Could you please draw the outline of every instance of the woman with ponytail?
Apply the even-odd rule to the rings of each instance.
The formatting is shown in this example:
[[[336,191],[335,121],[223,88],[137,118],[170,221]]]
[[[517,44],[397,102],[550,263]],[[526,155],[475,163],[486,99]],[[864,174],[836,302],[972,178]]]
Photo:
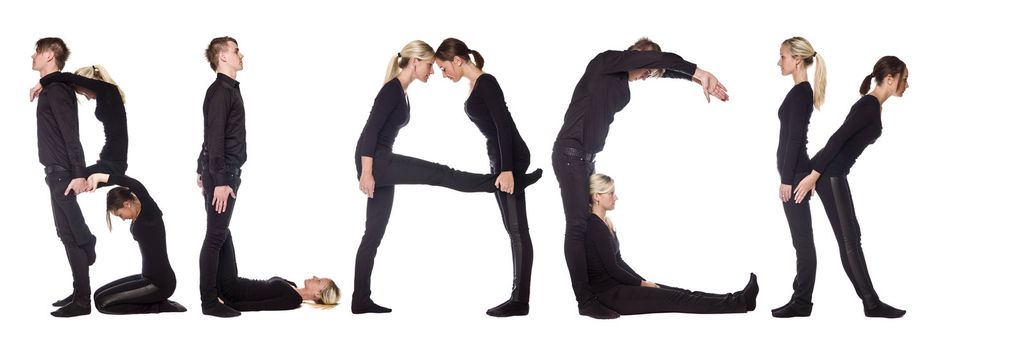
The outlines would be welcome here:
[[[392,310],[378,305],[371,300],[370,284],[375,255],[385,231],[390,215],[394,198],[395,184],[419,184],[440,186],[463,192],[496,192],[497,175],[476,174],[455,170],[447,166],[393,153],[392,147],[400,129],[406,125],[410,118],[410,108],[405,90],[416,80],[426,82],[433,72],[434,50],[425,42],[417,40],[409,43],[389,59],[385,82],[376,97],[370,113],[357,145],[355,158],[360,190],[368,197],[365,232],[356,256],[352,305],[351,309],[354,314],[371,313],[386,313]],[[516,181],[526,187],[540,178],[540,169]]]
[[[435,53],[435,61],[445,77],[455,82],[465,78],[470,82],[471,91],[464,105],[465,113],[487,139],[486,145],[492,174],[499,175],[494,185],[500,189],[495,194],[503,222],[511,242],[514,272],[513,289],[509,300],[486,311],[489,316],[502,317],[527,315],[529,311],[530,284],[533,259],[533,247],[529,233],[524,190],[516,186],[515,175],[521,177],[525,175],[530,163],[530,152],[519,132],[506,105],[503,92],[495,77],[483,71],[484,59],[480,53],[471,49],[459,39],[449,38],[443,41]]]
[[[850,188],[846,177],[859,155],[882,134],[881,112],[883,103],[890,97],[901,97],[908,86],[909,70],[903,61],[893,56],[885,56],[877,61],[871,74],[866,76],[859,91],[863,96],[854,104],[842,125],[829,139],[826,145],[810,161],[812,172],[803,178],[794,190],[795,202],[801,204],[814,188],[820,197],[838,243],[844,269],[863,302],[866,317],[900,318],[905,314],[905,310],[895,308],[881,301],[872,284],[861,245],[861,233],[855,214]],[[870,85],[873,80],[877,84],[870,93]]]
[[[797,258],[797,272],[793,284],[794,292],[788,304],[772,310],[773,317],[785,317],[808,316],[811,312],[812,304],[811,299],[815,281],[816,259],[810,211],[808,202],[798,203],[793,198],[793,186],[811,172],[810,160],[806,149],[808,128],[813,108],[819,109],[825,99],[826,79],[826,66],[822,55],[815,51],[810,43],[802,37],[794,37],[784,41],[780,47],[778,64],[782,75],[793,77],[794,85],[788,93],[778,110],[780,126],[777,154],[777,167],[780,177],[779,198],[783,204]],[[810,84],[807,68],[812,64],[816,64],[815,77],[815,84]]]

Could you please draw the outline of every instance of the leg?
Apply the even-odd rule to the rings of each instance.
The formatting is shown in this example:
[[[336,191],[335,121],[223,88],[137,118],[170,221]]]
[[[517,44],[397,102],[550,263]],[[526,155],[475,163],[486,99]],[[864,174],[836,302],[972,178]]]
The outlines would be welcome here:
[[[95,295],[95,299],[98,312],[109,314],[129,314],[152,313],[161,312],[160,304],[164,303],[174,290],[172,289],[158,287],[148,279],[140,275],[133,275],[110,283],[99,289]]]
[[[218,302],[217,298],[219,294],[217,284],[219,279],[218,272],[220,271],[221,255],[225,242],[229,240],[231,234],[229,226],[236,200],[232,196],[228,196],[226,210],[222,213],[217,213],[212,205],[214,186],[209,176],[203,176],[204,194],[204,205],[207,215],[207,228],[200,254],[199,264],[200,268],[200,280],[199,285],[200,289],[201,305],[204,314],[222,317],[234,317],[240,315],[240,313]],[[237,193],[238,185],[233,186]]]
[[[747,311],[743,293],[716,294],[691,291],[677,288],[655,288],[622,285],[598,294],[597,297],[603,304],[607,305],[617,312],[626,315],[671,312],[707,314],[730,313],[743,313]]]
[[[792,200],[783,204],[785,215],[787,219],[796,256],[796,274],[793,284],[793,294],[788,304],[773,310],[773,316],[778,317],[808,316],[811,312],[812,304],[811,300],[814,287],[817,262],[811,220],[811,215],[808,199],[799,204]]]
[[[444,187],[463,192],[495,192],[495,175],[477,174],[459,171],[444,165],[401,155],[382,152],[375,159],[373,173],[377,185],[382,186],[402,184],[420,184]]]
[[[488,310],[487,315],[501,317],[525,315],[529,312],[530,281],[533,262],[533,247],[530,237],[526,214],[526,208],[525,195],[523,191],[519,191],[511,195],[500,191],[495,194],[503,220],[504,225],[510,238],[514,270],[513,290],[508,301],[494,308]]]
[[[95,239],[85,225],[75,194],[64,195],[64,191],[71,180],[67,173],[53,173],[45,179],[49,188],[54,221],[58,236],[63,244],[73,279],[73,291],[70,299],[50,315],[58,317],[70,317],[83,315],[91,313],[90,296],[89,265],[96,258],[92,248],[95,243]]]
[[[389,220],[394,199],[395,186],[376,186],[373,198],[368,198],[366,214],[365,233],[362,239],[356,256],[353,293],[351,308],[353,314],[390,312],[392,310],[377,305],[370,299],[371,275],[377,250],[380,244]]]

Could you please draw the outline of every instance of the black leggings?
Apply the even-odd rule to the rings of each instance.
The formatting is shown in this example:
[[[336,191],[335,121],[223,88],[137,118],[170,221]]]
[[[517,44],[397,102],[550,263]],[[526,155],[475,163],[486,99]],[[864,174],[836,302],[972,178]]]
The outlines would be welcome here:
[[[96,290],[94,298],[98,312],[109,314],[130,314],[157,313],[168,310],[168,299],[173,293],[175,289],[175,280],[163,287],[159,287],[149,279],[141,275],[132,275],[111,282]]]
[[[811,304],[816,275],[817,260],[814,242],[809,199],[805,200],[801,203],[795,203],[794,196],[790,201],[782,203],[785,215],[787,219],[796,256],[796,275],[793,282],[793,291],[792,300],[805,304]],[[809,173],[796,174],[797,183]]]
[[[523,184],[515,184],[515,192],[511,194],[499,191],[495,192],[496,200],[500,210],[504,226],[510,238],[514,272],[513,289],[509,300],[525,303],[529,303],[531,276],[533,261],[533,246],[529,231],[526,209],[526,199]],[[491,173],[498,175],[498,171],[494,166]],[[525,172],[518,171],[521,176]],[[497,163],[493,159],[493,164]]]
[[[743,313],[747,311],[744,297],[741,292],[722,294],[716,294],[694,291],[661,285],[657,288],[623,285],[619,285],[595,295],[602,304],[623,315],[673,312],[705,314],[732,313]]]
[[[372,173],[375,180],[374,197],[367,200],[365,232],[356,255],[353,295],[353,304],[369,302],[371,293],[371,276],[377,249],[381,242],[390,216],[395,194],[395,185],[404,184],[420,184],[444,187],[463,192],[495,192],[495,175],[477,174],[460,171],[441,164],[430,162],[385,151],[380,151],[375,154]],[[361,159],[356,157],[358,176],[362,171]]]
[[[855,215],[854,206],[846,176],[833,176],[820,179],[817,184],[816,191],[819,195],[834,232],[839,248],[842,264],[845,271],[855,288],[857,295],[861,298],[866,309],[874,309],[879,303],[879,298],[872,284],[861,245],[861,234],[859,225]]]

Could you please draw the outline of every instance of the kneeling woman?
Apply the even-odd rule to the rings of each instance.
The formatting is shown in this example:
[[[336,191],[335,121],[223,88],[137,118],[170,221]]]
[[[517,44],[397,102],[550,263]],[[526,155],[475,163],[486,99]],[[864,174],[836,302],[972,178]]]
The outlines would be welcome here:
[[[606,216],[606,212],[614,209],[617,200],[613,179],[603,174],[594,174],[589,177],[592,214],[589,218],[585,244],[587,261],[588,280],[599,302],[623,315],[672,312],[710,314],[715,313],[742,313],[755,310],[756,304],[756,297],[759,290],[755,275],[751,273],[749,282],[743,290],[734,293],[714,294],[687,290],[646,281],[623,261],[620,254],[618,238],[612,224]]]
[[[90,188],[94,188],[103,183],[118,185],[107,193],[107,223],[110,230],[110,215],[112,214],[124,220],[131,220],[130,232],[139,245],[142,263],[142,273],[118,279],[97,289],[93,299],[99,312],[107,314],[132,314],[170,312],[183,312],[187,309],[176,302],[168,300],[176,289],[176,278],[168,259],[165,235],[165,228],[162,218],[162,212],[141,183],[129,177],[115,174],[96,173],[88,177]]]

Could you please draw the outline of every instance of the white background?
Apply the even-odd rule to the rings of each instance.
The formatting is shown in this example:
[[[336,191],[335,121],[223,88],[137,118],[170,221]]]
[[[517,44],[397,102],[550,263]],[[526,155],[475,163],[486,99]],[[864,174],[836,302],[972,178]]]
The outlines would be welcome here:
[[[173,348],[222,345],[284,345],[458,348],[520,348],[546,345],[799,348],[928,347],[1020,347],[1022,289],[1023,116],[1020,109],[1022,70],[1021,19],[1006,5],[983,1],[918,5],[888,1],[861,1],[848,5],[801,2],[752,3],[522,2],[512,5],[481,2],[282,3],[259,5],[228,1],[167,4],[46,1],[8,3],[0,14],[0,103],[4,196],[0,209],[1,348],[36,348],[60,345]],[[487,71],[497,76],[518,127],[546,176],[527,192],[535,255],[530,316],[508,319],[489,318],[483,311],[506,299],[512,272],[508,244],[493,197],[422,186],[400,186],[386,237],[377,256],[373,282],[374,300],[395,310],[392,314],[355,316],[348,311],[354,256],[363,231],[365,199],[357,189],[353,152],[389,59],[409,40],[420,39],[435,45],[453,35],[485,55]],[[35,144],[35,106],[26,95],[39,76],[30,69],[34,41],[45,36],[61,36],[73,51],[65,70],[102,63],[126,92],[130,134],[129,173],[146,184],[164,212],[170,257],[180,284],[173,298],[189,308],[188,313],[133,316],[92,315],[70,319],[51,318],[49,303],[70,291],[70,272],[55,233]],[[706,104],[697,85],[671,79],[633,83],[631,104],[617,116],[596,169],[617,179],[620,203],[615,213],[626,261],[650,280],[695,290],[726,293],[742,288],[749,272],[757,272],[762,289],[755,313],[731,315],[648,314],[604,322],[578,316],[562,254],[563,218],[557,184],[549,164],[550,149],[575,85],[588,61],[601,50],[624,48],[645,35],[718,76],[730,91],[731,102]],[[884,104],[884,134],[859,160],[850,177],[874,285],[884,301],[910,312],[900,320],[867,319],[839,262],[836,242],[817,198],[812,205],[820,263],[811,318],[778,320],[768,311],[789,300],[795,258],[776,190],[777,107],[793,83],[775,67],[780,41],[795,35],[807,37],[829,65],[829,86],[825,107],[812,115],[809,149],[815,154],[858,98],[857,87],[881,55],[897,55],[910,66],[910,90]],[[249,313],[226,321],[199,313],[197,262],[205,225],[201,196],[194,182],[195,160],[202,141],[202,98],[214,76],[202,54],[211,37],[237,37],[246,62],[238,77],[246,104],[249,154],[232,226],[241,275],[258,279],[278,275],[297,281],[314,274],[336,278],[345,294],[339,309]],[[488,172],[484,140],[462,111],[468,85],[446,81],[437,70],[429,82],[409,88],[413,119],[396,140],[396,152],[479,172]],[[79,198],[89,226],[99,238],[97,263],[91,268],[92,288],[139,271],[138,250],[124,222],[105,232],[103,192]],[[91,116],[95,104],[81,99],[81,135],[87,162],[94,161],[103,142],[101,125]]]

